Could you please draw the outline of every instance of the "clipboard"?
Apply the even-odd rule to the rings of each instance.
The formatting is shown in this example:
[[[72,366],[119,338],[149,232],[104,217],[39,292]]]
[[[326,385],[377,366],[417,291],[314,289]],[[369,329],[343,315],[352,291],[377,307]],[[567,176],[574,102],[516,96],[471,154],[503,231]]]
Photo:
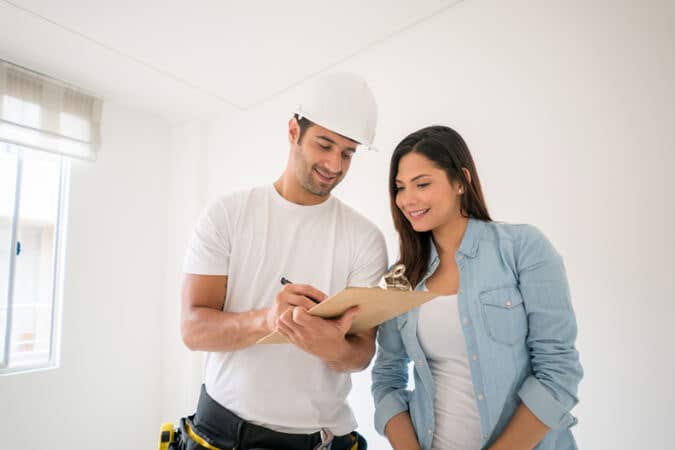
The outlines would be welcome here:
[[[353,322],[348,334],[354,334],[371,328],[423,304],[439,295],[435,293],[426,291],[408,291],[392,289],[384,289],[380,287],[365,288],[361,287],[347,287],[347,288],[330,297],[308,310],[309,314],[327,319],[340,317],[349,308],[358,305],[360,309]],[[275,344],[288,343],[286,337],[276,331],[260,339],[256,344]]]

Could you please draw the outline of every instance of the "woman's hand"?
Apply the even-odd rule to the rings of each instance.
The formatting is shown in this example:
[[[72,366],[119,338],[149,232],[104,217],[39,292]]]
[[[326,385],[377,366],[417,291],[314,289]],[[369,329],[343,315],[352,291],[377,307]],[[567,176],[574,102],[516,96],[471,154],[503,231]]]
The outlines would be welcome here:
[[[543,439],[550,428],[542,422],[522,403],[521,403],[507,426],[497,440],[490,446],[488,450],[532,450]]]

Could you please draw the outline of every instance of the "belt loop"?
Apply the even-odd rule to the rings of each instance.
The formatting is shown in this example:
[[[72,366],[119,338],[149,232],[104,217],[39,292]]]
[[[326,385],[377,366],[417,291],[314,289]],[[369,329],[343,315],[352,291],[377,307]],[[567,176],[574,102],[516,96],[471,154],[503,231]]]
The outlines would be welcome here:
[[[242,419],[240,419],[237,424],[236,439],[235,446],[233,450],[236,450],[243,449],[243,431],[244,426],[247,422]]]
[[[333,433],[327,428],[322,428],[320,432],[321,439],[321,443],[315,447],[315,450],[329,450],[333,441],[334,437]]]
[[[242,419],[241,419],[237,425],[237,445],[236,450],[243,449],[244,447],[244,426],[246,426],[246,421]]]

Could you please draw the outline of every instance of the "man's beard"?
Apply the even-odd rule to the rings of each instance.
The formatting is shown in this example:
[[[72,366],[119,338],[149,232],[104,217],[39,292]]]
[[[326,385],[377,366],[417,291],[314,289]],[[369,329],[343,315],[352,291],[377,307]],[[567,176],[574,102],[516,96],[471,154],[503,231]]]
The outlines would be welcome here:
[[[339,174],[333,183],[329,185],[318,182],[315,178],[314,171],[314,166],[308,168],[306,167],[303,169],[304,175],[300,181],[304,189],[313,194],[319,196],[328,196],[332,190],[334,188],[338,185],[341,180]]]
[[[301,147],[299,145],[296,151],[300,166],[298,176],[301,186],[307,191],[315,195],[323,197],[328,196],[333,189],[339,184],[342,178],[342,172],[336,174],[336,179],[332,184],[328,185],[321,183],[315,179],[314,170],[315,172],[316,165],[309,166],[302,153]]]

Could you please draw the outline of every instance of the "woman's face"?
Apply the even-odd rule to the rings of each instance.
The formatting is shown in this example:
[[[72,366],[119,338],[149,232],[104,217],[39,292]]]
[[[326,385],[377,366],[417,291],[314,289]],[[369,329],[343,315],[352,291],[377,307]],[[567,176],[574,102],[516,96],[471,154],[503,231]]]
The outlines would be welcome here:
[[[460,215],[460,182],[451,184],[445,171],[439,168],[429,159],[424,155],[411,151],[399,160],[398,172],[395,181],[397,190],[396,195],[396,205],[411,224],[414,230],[418,232],[432,231],[437,228],[446,224]]]

